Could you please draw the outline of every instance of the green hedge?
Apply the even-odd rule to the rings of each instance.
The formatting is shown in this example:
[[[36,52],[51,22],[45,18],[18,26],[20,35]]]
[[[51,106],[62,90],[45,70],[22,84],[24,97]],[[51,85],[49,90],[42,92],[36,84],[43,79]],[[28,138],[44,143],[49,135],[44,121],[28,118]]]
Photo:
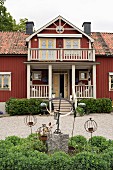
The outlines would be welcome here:
[[[57,170],[55,169],[62,170],[112,170],[113,168],[113,141],[111,140],[107,140],[103,137],[98,136],[94,137],[93,138],[92,142],[93,142],[91,147],[90,141],[85,141],[87,140],[83,137],[79,135],[72,138],[76,143],[77,144],[81,145],[84,149],[78,153],[77,153],[73,156],[60,151],[58,153],[58,151],[52,154],[46,154],[44,150],[45,147],[43,143],[36,138],[35,134],[33,134],[26,138],[21,138],[14,136],[8,137],[4,140],[0,140],[0,170],[52,170]],[[100,154],[93,151],[94,147],[102,148],[102,145],[106,146],[105,145],[106,141],[108,143],[107,147],[103,148],[106,150],[100,150]],[[86,147],[87,146],[91,148],[90,153],[89,151],[85,151]],[[33,144],[35,143],[36,145]]]
[[[100,98],[96,99],[92,98],[90,99],[83,99],[78,102],[83,103],[87,104],[86,105],[86,114],[89,113],[110,113],[112,110],[112,103],[111,99],[107,98]]]
[[[6,108],[6,112],[11,115],[20,115],[35,114],[39,114],[41,113],[41,109],[40,105],[42,102],[42,100],[38,99],[18,99],[13,98],[9,99],[6,103],[5,108]]]

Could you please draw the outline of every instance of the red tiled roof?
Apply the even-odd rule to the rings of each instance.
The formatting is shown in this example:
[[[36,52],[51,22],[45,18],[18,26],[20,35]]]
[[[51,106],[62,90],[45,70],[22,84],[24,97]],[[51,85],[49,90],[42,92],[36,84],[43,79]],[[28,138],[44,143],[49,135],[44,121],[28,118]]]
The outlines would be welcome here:
[[[24,32],[0,32],[0,54],[26,54],[28,53],[26,43],[26,38],[30,35],[26,35]],[[94,40],[94,47],[96,51],[96,55],[113,55],[113,33],[105,33],[97,32],[93,32],[91,35],[91,36]]]
[[[94,47],[96,51],[96,55],[113,55],[113,33],[107,33],[97,32],[93,32],[91,36],[94,40]]]
[[[27,54],[26,38],[29,36],[22,32],[0,32],[0,54]]]

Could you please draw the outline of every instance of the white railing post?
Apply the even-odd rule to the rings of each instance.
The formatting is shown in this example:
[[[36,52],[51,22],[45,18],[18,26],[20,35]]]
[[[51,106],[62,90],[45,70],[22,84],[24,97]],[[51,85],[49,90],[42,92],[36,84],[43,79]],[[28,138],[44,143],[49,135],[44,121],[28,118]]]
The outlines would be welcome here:
[[[95,61],[95,50],[94,48],[92,53],[93,57],[93,61]]]
[[[93,97],[96,98],[96,65],[93,65]]]
[[[63,51],[64,50],[60,49],[60,61],[64,60],[62,59],[63,55],[62,57],[63,54]]]
[[[28,45],[28,61],[30,61],[32,57],[31,54],[31,48],[30,50],[31,46],[31,40]]]
[[[27,98],[30,99],[30,65],[27,65]]]

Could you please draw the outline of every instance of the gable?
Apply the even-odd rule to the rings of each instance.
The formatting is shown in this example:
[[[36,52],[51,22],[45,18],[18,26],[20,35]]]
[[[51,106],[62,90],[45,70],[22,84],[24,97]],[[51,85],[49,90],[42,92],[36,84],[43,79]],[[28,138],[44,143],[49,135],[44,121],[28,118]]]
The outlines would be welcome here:
[[[67,35],[74,34],[73,36],[77,37],[76,36],[76,34],[78,38],[80,33],[80,38],[83,35],[88,38],[92,43],[93,41],[93,39],[89,36],[86,34],[81,30],[71,23],[62,17],[60,16],[59,16],[53,20],[47,24],[31,35],[25,40],[28,41],[32,38],[32,37],[36,35],[38,36],[38,34],[56,34],[58,36],[63,35],[63,36],[67,34]]]

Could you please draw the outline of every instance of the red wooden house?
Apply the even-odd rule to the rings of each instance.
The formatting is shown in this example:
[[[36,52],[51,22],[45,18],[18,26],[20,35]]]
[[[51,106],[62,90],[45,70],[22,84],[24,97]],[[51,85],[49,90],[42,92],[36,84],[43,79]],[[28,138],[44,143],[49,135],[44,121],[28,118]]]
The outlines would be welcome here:
[[[75,94],[76,98],[101,98],[105,97],[113,99],[113,69],[112,65],[113,61],[113,33],[91,33],[91,22],[83,22],[84,31],[81,30],[61,16],[57,17],[44,26],[37,31],[33,33],[33,22],[28,22],[26,26],[26,33],[18,32],[0,32],[0,102],[2,103],[6,101],[11,97],[20,98],[40,98],[47,99],[51,98],[54,93],[55,98],[60,96],[58,95],[62,95],[62,97],[70,99],[73,94]]]

